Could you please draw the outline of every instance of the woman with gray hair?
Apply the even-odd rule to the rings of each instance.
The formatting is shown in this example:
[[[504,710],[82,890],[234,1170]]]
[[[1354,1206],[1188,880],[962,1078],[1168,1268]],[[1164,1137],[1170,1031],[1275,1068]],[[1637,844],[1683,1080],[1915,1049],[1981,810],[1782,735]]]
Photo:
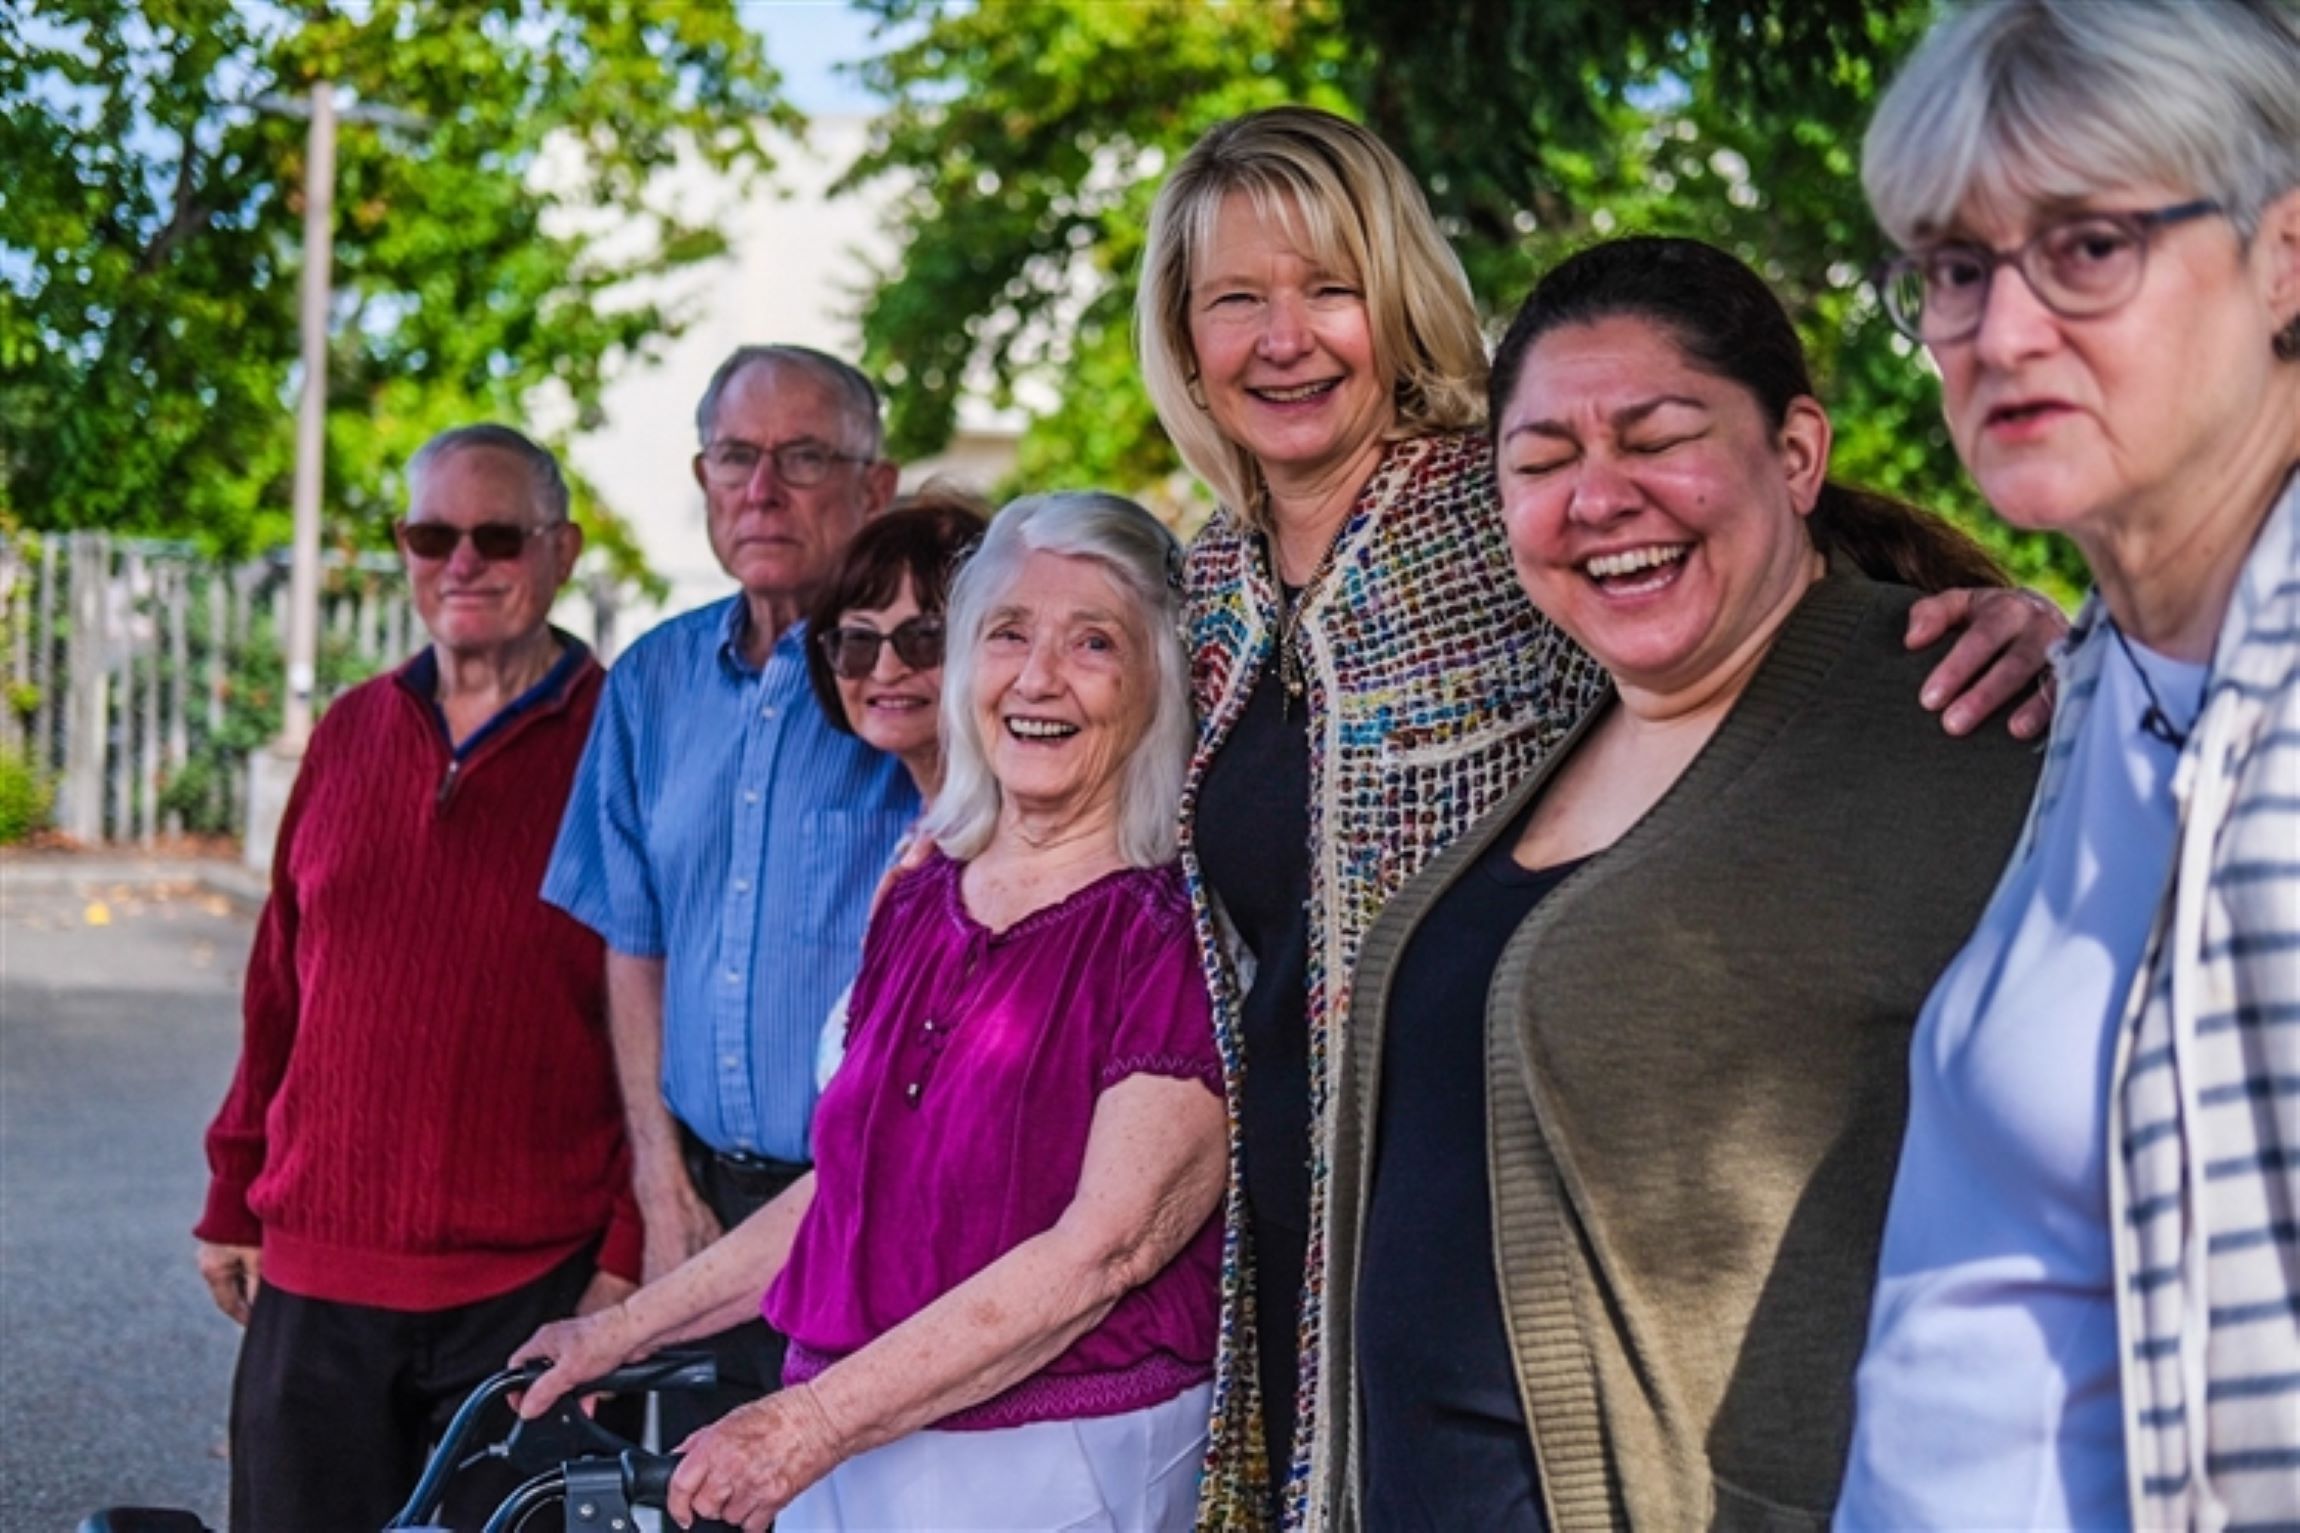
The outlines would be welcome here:
[[[2029,827],[1976,934],[1934,988],[1913,1047],[1910,1124],[1883,1246],[1842,1526],[2268,1526],[2300,1521],[2300,797],[2300,12],[2271,0],[2008,0],[1955,13],[1934,31],[1883,100],[1868,137],[1863,177],[1882,225],[1903,251],[1883,276],[1891,317],[1933,355],[1958,451],[1997,511],[2016,526],[2068,534],[2098,583],[2059,664],[2062,698]]]
[[[521,1404],[533,1416],[581,1378],[759,1309],[792,1340],[784,1388],[689,1439],[667,1505],[675,1522],[713,1516],[748,1528],[1188,1527],[1192,1519],[1209,1410],[1225,1157],[1220,1072],[1176,854],[1176,808],[1192,735],[1175,541],[1145,510],[1113,495],[1074,493],[1025,498],[1005,508],[952,588],[943,698],[944,785],[924,828],[939,848],[893,883],[873,919],[852,1001],[850,1048],[814,1119],[816,1170],[722,1241],[609,1311],[543,1329],[518,1354],[556,1362]]]

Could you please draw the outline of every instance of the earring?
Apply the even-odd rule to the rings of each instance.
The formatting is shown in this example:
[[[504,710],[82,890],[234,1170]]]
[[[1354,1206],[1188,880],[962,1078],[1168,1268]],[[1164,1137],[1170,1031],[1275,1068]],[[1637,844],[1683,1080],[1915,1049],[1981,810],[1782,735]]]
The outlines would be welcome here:
[[[2300,360],[2300,314],[2296,316],[2273,336],[2272,343],[2273,354],[2280,360],[2289,362]]]
[[[1209,405],[1199,373],[1194,371],[1186,378],[1186,393],[1193,405],[1202,411],[1208,411]]]

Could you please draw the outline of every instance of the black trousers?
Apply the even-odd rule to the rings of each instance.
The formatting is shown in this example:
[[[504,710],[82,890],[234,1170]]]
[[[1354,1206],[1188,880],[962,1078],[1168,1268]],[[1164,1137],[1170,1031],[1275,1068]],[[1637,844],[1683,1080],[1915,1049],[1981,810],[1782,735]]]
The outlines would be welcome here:
[[[660,1442],[664,1451],[674,1451],[685,1438],[741,1406],[780,1388],[787,1339],[757,1319],[687,1345],[707,1348],[717,1357],[720,1383],[715,1391],[666,1394],[659,1397]],[[812,1169],[806,1164],[719,1155],[681,1123],[682,1152],[693,1185],[725,1229],[730,1231]]]
[[[760,1320],[751,1320],[707,1338],[681,1344],[710,1350],[717,1359],[719,1386],[710,1391],[665,1393],[657,1396],[660,1449],[674,1452],[686,1438],[743,1405],[780,1389],[787,1339]],[[806,1164],[719,1155],[681,1123],[679,1127],[683,1156],[693,1185],[725,1229],[730,1231],[812,1169]],[[732,1525],[699,1517],[693,1533],[732,1533]]]
[[[595,1270],[595,1251],[587,1248],[535,1281],[497,1297],[435,1312],[406,1312],[300,1297],[265,1283],[256,1297],[241,1349],[231,1394],[231,1533],[306,1533],[378,1529],[404,1503],[439,1432],[471,1389],[504,1366],[510,1352],[542,1324],[570,1314]],[[439,1523],[475,1533],[521,1478],[497,1461],[455,1475]],[[473,1447],[500,1440],[511,1425],[511,1411],[498,1403],[499,1418],[484,1423]]]

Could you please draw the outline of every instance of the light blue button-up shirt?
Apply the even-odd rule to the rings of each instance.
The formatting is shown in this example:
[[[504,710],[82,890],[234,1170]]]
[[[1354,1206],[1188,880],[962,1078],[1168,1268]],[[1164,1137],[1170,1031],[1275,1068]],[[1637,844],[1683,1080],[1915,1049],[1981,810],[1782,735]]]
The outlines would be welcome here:
[[[740,596],[667,621],[632,646],[611,669],[545,882],[544,898],[592,928],[618,953],[665,959],[662,1092],[672,1113],[717,1150],[807,1160],[816,1043],[828,1009],[855,973],[871,895],[892,851],[920,808],[909,776],[896,760],[829,726],[806,682],[803,623],[783,633],[760,670],[741,657],[748,612]]]

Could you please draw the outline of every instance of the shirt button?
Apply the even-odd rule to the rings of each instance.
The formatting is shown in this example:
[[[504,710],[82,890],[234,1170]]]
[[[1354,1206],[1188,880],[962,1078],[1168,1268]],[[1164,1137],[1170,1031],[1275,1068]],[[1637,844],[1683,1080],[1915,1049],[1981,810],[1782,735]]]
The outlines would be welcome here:
[[[744,802],[748,804],[755,804],[759,802],[760,794],[756,789],[745,789],[743,795]]]
[[[734,881],[734,887],[737,892],[748,892],[751,886],[751,881],[746,877],[737,877]]]
[[[725,979],[730,983],[738,982],[740,978],[740,973],[738,969],[730,968],[725,973]]]
[[[775,705],[770,704],[763,707],[761,711],[761,718],[767,720],[774,720],[777,716],[778,710]]]
[[[722,1062],[724,1066],[730,1069],[738,1067],[740,1063],[739,1056],[731,1054],[723,1056]]]

